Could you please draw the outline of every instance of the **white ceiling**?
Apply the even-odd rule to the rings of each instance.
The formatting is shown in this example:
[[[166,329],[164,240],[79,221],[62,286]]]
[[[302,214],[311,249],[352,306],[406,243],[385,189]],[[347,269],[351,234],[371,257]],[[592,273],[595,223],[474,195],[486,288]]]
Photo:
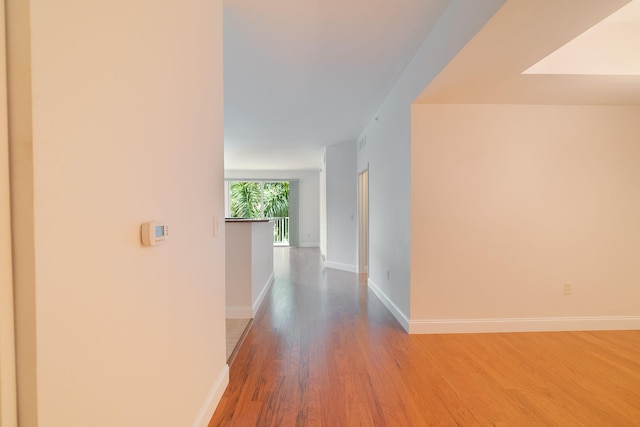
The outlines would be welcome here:
[[[225,169],[316,169],[320,167],[323,146],[356,140],[451,0],[225,0]],[[505,4],[481,30],[425,89],[415,102],[435,103],[636,104],[640,104],[640,75],[602,75],[522,74],[529,68],[627,4],[630,0],[507,0]],[[609,18],[609,24],[625,24],[638,11],[633,4],[626,16]],[[617,46],[605,43],[605,49]]]
[[[225,146],[225,169],[318,169],[322,160],[322,146],[356,140],[448,4],[448,0],[228,0],[225,4],[224,28],[225,46],[224,68]]]

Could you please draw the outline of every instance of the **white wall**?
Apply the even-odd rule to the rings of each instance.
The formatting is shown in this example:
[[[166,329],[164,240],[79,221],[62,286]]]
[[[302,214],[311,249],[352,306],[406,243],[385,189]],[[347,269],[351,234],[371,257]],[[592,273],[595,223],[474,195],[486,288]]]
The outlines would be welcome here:
[[[320,216],[319,220],[320,224],[320,233],[319,244],[322,257],[326,260],[327,242],[327,233],[326,229],[327,225],[327,219],[326,204],[327,200],[326,189],[326,146],[323,155],[323,161],[319,176],[319,202]]]
[[[505,330],[607,329],[640,329],[640,268],[638,261],[640,202],[640,106],[444,105],[414,105],[413,110],[412,175],[411,330],[417,332],[457,332]],[[564,296],[563,284],[572,284],[572,295]]]
[[[332,268],[336,268],[348,271],[357,272],[357,211],[358,201],[357,196],[358,182],[356,166],[357,162],[356,145],[354,141],[345,143],[326,146],[326,257],[325,266]]]
[[[252,232],[250,223],[238,223],[230,222],[225,224],[225,244],[226,248],[225,257],[225,275],[226,291],[225,295],[226,313],[226,318],[251,318],[252,293],[251,282],[252,272],[251,265],[252,249],[251,236]]]
[[[251,286],[252,294],[251,305],[253,317],[255,317],[257,311],[263,300],[270,285],[273,283],[274,277],[273,254],[274,254],[273,243],[274,226],[273,222],[257,222],[252,224],[251,241]]]
[[[12,113],[17,130],[12,141],[18,153],[11,160],[19,179],[12,191],[27,190],[31,178],[33,206],[20,199],[14,214],[28,225],[18,225],[20,277],[16,276],[16,286],[23,289],[16,304],[20,332],[25,341],[18,356],[25,364],[19,381],[27,391],[20,403],[21,426],[206,426],[227,381],[228,369],[225,363],[224,282],[224,231],[213,237],[212,217],[223,218],[222,9],[221,1],[171,0],[158,3],[142,0],[101,2],[31,0],[28,12],[12,22],[8,38],[30,36],[30,50],[22,51],[10,44],[10,60],[32,73],[14,73]],[[169,243],[149,249],[140,245],[140,223],[156,219],[167,220],[171,231]],[[10,0],[11,11],[25,3]],[[33,322],[37,334],[29,330],[28,323]]]
[[[411,160],[411,103],[425,87],[494,13],[503,4],[505,0],[489,0],[481,2],[474,0],[453,0],[381,106],[376,115],[366,127],[359,139],[358,162],[357,167],[359,171],[369,168],[369,227],[370,247],[369,284],[404,327],[408,329],[408,321],[410,314],[410,219],[411,202],[410,198],[411,178],[410,174]]]
[[[226,318],[234,319],[245,319],[254,317],[268,290],[273,281],[273,222],[261,222],[257,221],[233,222],[226,222],[226,256],[225,260],[226,268]]]
[[[250,179],[299,180],[299,233],[300,247],[318,247],[320,240],[319,211],[319,170],[286,170],[280,171],[238,170],[225,170],[225,179]]]

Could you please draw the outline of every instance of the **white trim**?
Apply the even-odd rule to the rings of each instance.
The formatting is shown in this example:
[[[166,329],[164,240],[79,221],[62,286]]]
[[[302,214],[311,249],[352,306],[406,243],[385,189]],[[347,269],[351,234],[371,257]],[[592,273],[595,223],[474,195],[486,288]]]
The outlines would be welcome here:
[[[274,274],[272,271],[267,281],[261,292],[256,300],[253,305],[252,313],[251,318],[254,318],[257,313],[258,310],[263,302],[268,290],[273,283],[274,281]]]
[[[248,319],[253,318],[253,311],[251,306],[227,306],[226,309],[225,318],[230,319]]]
[[[192,425],[192,427],[207,427],[220,401],[229,382],[229,367],[226,363],[218,376],[200,410],[197,415],[195,420]]]
[[[337,270],[347,271],[351,273],[357,273],[358,271],[358,267],[352,264],[343,264],[338,262],[326,261],[325,260],[324,265],[327,268],[334,268]]]
[[[230,319],[247,319],[254,318],[257,312],[264,300],[270,287],[274,282],[274,274],[272,271],[269,277],[258,297],[252,306],[227,306],[226,311],[225,318]]]
[[[298,247],[303,248],[317,248],[319,247],[319,243],[317,242],[307,242],[303,243],[300,243]]]
[[[396,319],[404,329],[405,331],[409,332],[410,324],[408,317],[404,314],[400,308],[388,298],[380,288],[369,278],[368,281],[368,287],[380,300]]]
[[[599,317],[556,317],[534,318],[507,318],[485,319],[445,319],[411,320],[408,330],[410,334],[436,334],[459,333],[488,333],[511,332],[540,332],[563,331],[610,330],[640,330],[640,316],[603,316]]]

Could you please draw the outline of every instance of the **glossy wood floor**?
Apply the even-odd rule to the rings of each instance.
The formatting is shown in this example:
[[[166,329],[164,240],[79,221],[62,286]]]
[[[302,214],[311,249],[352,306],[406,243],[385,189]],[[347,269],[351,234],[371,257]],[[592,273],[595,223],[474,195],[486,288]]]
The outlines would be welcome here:
[[[407,335],[381,303],[354,274],[322,268],[318,250],[277,248],[276,253],[276,280],[230,369],[230,383],[209,426],[594,426],[640,426],[640,331],[449,335]]]

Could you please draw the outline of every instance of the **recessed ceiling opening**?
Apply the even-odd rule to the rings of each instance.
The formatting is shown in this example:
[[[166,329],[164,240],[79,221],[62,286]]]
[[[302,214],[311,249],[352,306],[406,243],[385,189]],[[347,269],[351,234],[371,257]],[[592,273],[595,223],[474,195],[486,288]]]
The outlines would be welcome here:
[[[640,75],[640,0],[632,0],[631,2],[523,72],[522,74],[556,74],[579,75],[619,75],[636,76]]]

